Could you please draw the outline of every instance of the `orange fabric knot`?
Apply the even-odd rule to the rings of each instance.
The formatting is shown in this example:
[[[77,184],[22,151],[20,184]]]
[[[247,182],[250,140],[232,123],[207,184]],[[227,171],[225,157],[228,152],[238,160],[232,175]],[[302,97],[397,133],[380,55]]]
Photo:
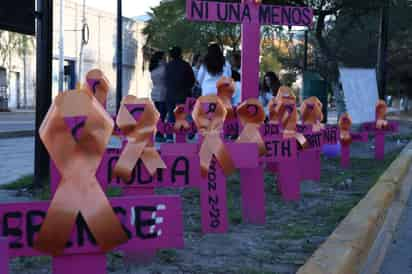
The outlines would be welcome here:
[[[323,115],[322,110],[323,105],[317,97],[310,97],[304,101],[301,107],[302,121],[303,125],[308,125],[312,126],[312,131],[317,132],[321,131],[324,127],[324,125],[320,122],[324,119]]]
[[[259,148],[259,153],[261,156],[266,154],[266,149],[264,141],[260,133],[260,127],[264,122],[265,118],[265,114],[264,109],[262,105],[258,99],[248,99],[239,106],[237,110],[238,115],[241,122],[244,127],[237,141],[237,142],[242,143],[257,143]]]
[[[156,109],[152,101],[148,99],[139,99],[131,95],[129,95],[123,98],[117,119],[117,123],[122,132],[124,133],[128,141],[114,169],[114,175],[118,176],[127,181],[130,180],[133,170],[138,160],[141,159],[149,172],[152,176],[158,169],[165,169],[166,166],[153,144],[153,138],[156,132],[157,123],[160,117],[159,113]]]
[[[352,139],[350,131],[351,129],[352,124],[352,120],[349,114],[348,113],[345,113],[340,117],[339,121],[340,139],[341,144],[345,145],[349,145],[352,143]]]
[[[280,125],[280,116],[278,110],[278,100],[275,96],[274,98],[272,98],[268,104],[269,118],[269,123],[278,125],[279,123]]]
[[[296,105],[296,98],[291,89],[287,87],[283,86],[279,90],[277,96],[277,101],[278,103],[276,107],[276,111],[279,116],[280,125],[282,126],[284,138],[296,138],[301,147],[306,148],[308,145],[307,141],[303,134],[301,134],[296,131],[296,127],[298,119],[298,115]]]
[[[175,120],[174,129],[176,132],[184,130],[188,130],[190,129],[190,125],[187,119],[188,114],[185,111],[185,105],[183,104],[179,105],[177,105],[174,111]]]
[[[109,92],[110,88],[110,84],[108,80],[102,71],[98,69],[94,69],[89,71],[86,75],[86,82],[85,87],[86,91],[94,95],[99,102],[104,106],[106,105],[107,99]]]
[[[216,86],[218,91],[217,94],[223,103],[223,104],[227,111],[226,118],[228,120],[235,119],[236,117],[236,113],[233,108],[232,103],[232,99],[234,95],[235,91],[235,83],[233,79],[231,78],[225,77],[221,77],[217,82]]]
[[[387,108],[386,102],[382,100],[379,100],[376,106],[376,128],[379,129],[384,129],[388,127],[388,121],[386,120]]]
[[[227,111],[218,96],[212,95],[208,96],[203,96],[199,97],[194,107],[192,115],[194,122],[198,129],[199,134],[204,138],[200,148],[199,157],[200,155],[201,174],[204,178],[207,176],[212,158],[216,157],[226,176],[231,174],[235,171],[235,167],[229,153],[225,147],[224,143],[221,138],[221,133],[223,129],[223,126]]]
[[[101,187],[95,176],[97,170],[102,159],[113,129],[114,122],[97,100],[86,91],[77,90],[59,93],[49,110],[39,130],[39,135],[61,175],[61,179],[56,192],[51,202],[45,219],[34,245],[35,249],[54,256],[62,255],[66,244],[70,239],[71,233],[79,213],[82,215],[101,249],[105,252],[109,251],[121,244],[127,242],[128,238]],[[80,135],[76,140],[73,136],[71,130],[67,125],[64,118],[82,118]]]

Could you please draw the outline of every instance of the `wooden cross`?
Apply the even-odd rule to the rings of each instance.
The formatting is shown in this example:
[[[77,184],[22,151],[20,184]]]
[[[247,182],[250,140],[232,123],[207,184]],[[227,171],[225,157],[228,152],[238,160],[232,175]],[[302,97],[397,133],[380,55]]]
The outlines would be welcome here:
[[[153,250],[161,248],[183,248],[183,220],[181,199],[177,196],[154,196],[129,197],[109,199],[114,211],[121,221],[124,229],[129,238],[128,242],[117,249],[123,251],[137,250],[139,253],[143,250]],[[49,206],[49,202],[37,202],[0,204],[1,235],[8,238],[8,257],[1,256],[1,260],[22,256],[45,256],[33,248],[34,240],[41,227]],[[73,229],[73,233],[62,256],[53,257],[52,265],[54,274],[84,273],[106,273],[106,255],[101,251],[83,218],[79,215]],[[81,133],[80,124],[84,124],[84,117],[72,117],[64,119],[75,137],[79,137]],[[60,175],[54,165],[52,165],[51,183],[52,192],[54,193],[60,180]],[[98,175],[104,165],[103,163],[97,172]],[[102,176],[97,176],[98,180],[102,183]],[[0,266],[4,264],[2,260]]]

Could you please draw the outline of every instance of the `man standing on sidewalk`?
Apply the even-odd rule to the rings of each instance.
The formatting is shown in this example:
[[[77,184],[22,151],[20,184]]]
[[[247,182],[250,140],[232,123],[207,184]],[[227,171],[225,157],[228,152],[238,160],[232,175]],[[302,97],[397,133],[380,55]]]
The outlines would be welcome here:
[[[166,70],[166,99],[168,115],[168,121],[173,123],[175,122],[174,111],[176,105],[180,104],[184,104],[187,98],[191,96],[191,92],[193,87],[195,83],[195,79],[193,71],[190,65],[182,59],[182,52],[181,48],[177,47],[173,47],[169,52],[171,60],[167,65]],[[167,138],[169,142],[172,141],[173,137],[169,135]]]

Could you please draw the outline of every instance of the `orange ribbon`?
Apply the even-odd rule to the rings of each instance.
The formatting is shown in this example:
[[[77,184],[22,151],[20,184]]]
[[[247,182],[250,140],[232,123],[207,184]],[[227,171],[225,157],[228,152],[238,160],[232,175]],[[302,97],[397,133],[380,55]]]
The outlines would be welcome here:
[[[376,106],[376,128],[379,129],[384,129],[388,127],[388,121],[386,120],[387,108],[386,102],[382,100],[379,100]]]
[[[209,96],[202,96],[197,99],[192,115],[194,122],[197,127],[200,134],[204,138],[199,152],[201,169],[201,176],[206,177],[208,173],[211,161],[215,157],[222,168],[225,175],[228,176],[235,171],[235,166],[220,136],[223,129],[223,125],[227,111],[218,96],[211,95]]]
[[[216,84],[218,97],[220,98],[223,104],[227,111],[226,118],[228,120],[235,119],[236,117],[236,113],[233,108],[232,103],[232,99],[234,95],[235,91],[235,83],[233,79],[231,78],[225,77],[221,77],[217,82]]]
[[[265,144],[262,137],[260,133],[260,127],[264,122],[265,118],[265,114],[264,109],[262,105],[258,99],[248,99],[239,106],[237,110],[238,115],[241,122],[244,127],[237,141],[240,143],[257,143],[259,148],[259,153],[261,156],[266,154],[266,149]]]
[[[187,114],[185,111],[185,105],[181,104],[183,105],[177,105],[174,111],[175,120],[174,129],[176,132],[184,130],[188,130],[190,129],[190,125],[188,121],[187,120]]]
[[[279,116],[280,123],[283,129],[283,134],[284,138],[296,138],[299,144],[304,148],[308,145],[307,141],[303,134],[301,134],[296,131],[296,127],[298,119],[298,115],[296,105],[296,98],[291,89],[284,86],[279,89],[277,97],[278,105],[276,106],[276,110]]]
[[[317,97],[311,97],[303,101],[301,108],[302,119],[303,125],[308,125],[312,126],[312,131],[317,132],[321,131],[324,127],[324,125],[320,122],[324,119],[323,115],[322,110],[323,105]]]
[[[342,114],[339,120],[340,138],[340,140],[341,144],[346,145],[350,145],[352,142],[352,137],[350,131],[352,124],[352,120],[349,114],[347,113],[343,113],[345,114]]]
[[[268,104],[269,118],[269,123],[278,125],[280,122],[280,117],[278,109],[278,100],[275,96],[274,98],[272,98]]]
[[[166,166],[153,144],[153,138],[156,132],[156,128],[160,115],[152,102],[148,99],[137,99],[135,96],[129,95],[123,98],[117,119],[117,123],[122,132],[124,133],[128,141],[114,169],[114,175],[118,176],[127,181],[130,180],[133,170],[136,165],[138,160],[141,159],[149,172],[152,176],[158,169],[165,169]],[[137,120],[135,117],[136,115],[141,115]]]
[[[85,91],[76,90],[60,93],[56,98],[49,110],[39,130],[40,137],[59,171],[62,179],[52,200],[45,219],[34,245],[37,250],[55,256],[62,255],[66,244],[70,239],[73,226],[80,212],[101,249],[106,252],[128,241],[127,237],[107,198],[101,188],[95,176],[96,172],[101,161],[113,129],[113,121],[96,99]],[[86,118],[80,137],[75,140],[64,119],[68,117],[82,117]]]
[[[95,96],[98,101],[104,106],[106,106],[107,98],[109,93],[110,85],[108,80],[101,70],[97,69],[93,69],[87,73],[86,78],[87,85],[85,85],[86,90]]]

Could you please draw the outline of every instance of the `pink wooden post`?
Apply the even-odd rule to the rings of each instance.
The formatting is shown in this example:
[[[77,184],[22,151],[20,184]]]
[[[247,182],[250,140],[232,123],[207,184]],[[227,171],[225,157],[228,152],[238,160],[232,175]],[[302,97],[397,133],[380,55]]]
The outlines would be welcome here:
[[[107,273],[106,266],[106,255],[101,253],[97,253],[95,254],[84,254],[78,255],[80,254],[67,255],[58,257],[54,257],[52,261],[52,273],[61,274],[86,273],[103,273],[101,274]]]
[[[385,135],[389,133],[394,133],[399,132],[399,124],[396,122],[392,121],[388,121],[388,125],[386,128],[382,129],[378,129],[376,126],[376,122],[364,123],[362,126],[362,130],[366,132],[375,136],[375,159],[378,160],[384,160],[385,150]]]
[[[385,133],[381,131],[377,131],[375,134],[375,159],[380,160],[384,160],[385,152]]]
[[[298,155],[299,159],[299,163],[301,167],[300,171],[301,171],[301,180],[307,180],[320,181],[321,175],[321,157],[320,157],[323,144],[323,137],[324,133],[321,131],[317,132],[313,132],[311,127],[307,127],[299,128],[297,129],[303,133],[309,145],[309,147],[299,151]]]
[[[0,240],[0,273],[8,274],[9,272],[9,260],[8,243],[8,239],[3,237],[1,237]]]
[[[260,29],[261,25],[257,23],[253,24],[249,23],[242,23],[242,65],[241,67],[243,79],[241,83],[242,97],[243,101],[250,98],[257,98],[259,94],[259,73],[260,51]],[[250,4],[251,9],[250,12],[253,17],[259,17],[259,6],[256,2],[256,0],[241,0],[245,3]]]
[[[264,174],[264,170],[261,165],[256,168],[244,169],[240,169],[241,182],[241,190],[242,200],[241,204],[242,208],[242,214],[243,222],[253,224],[260,225],[264,225],[266,222],[265,205]]]
[[[262,160],[270,167],[278,172],[278,189],[285,201],[296,201],[300,199],[300,183],[302,179],[302,175],[299,170],[301,167],[298,157],[297,143],[295,138],[285,139],[280,133],[278,125],[266,124],[261,129],[262,135],[265,142],[267,153]]]
[[[298,26],[311,26],[313,18],[313,10],[309,8],[305,7],[277,6],[258,4],[256,0],[243,0],[242,3],[225,3],[208,1],[192,0],[186,0],[186,16],[188,20],[197,21],[235,23],[242,24],[242,99],[258,98],[259,76],[260,25],[275,25]]]
[[[350,163],[350,145],[346,144],[341,144],[341,162],[340,160],[341,167],[345,169],[349,167]]]

